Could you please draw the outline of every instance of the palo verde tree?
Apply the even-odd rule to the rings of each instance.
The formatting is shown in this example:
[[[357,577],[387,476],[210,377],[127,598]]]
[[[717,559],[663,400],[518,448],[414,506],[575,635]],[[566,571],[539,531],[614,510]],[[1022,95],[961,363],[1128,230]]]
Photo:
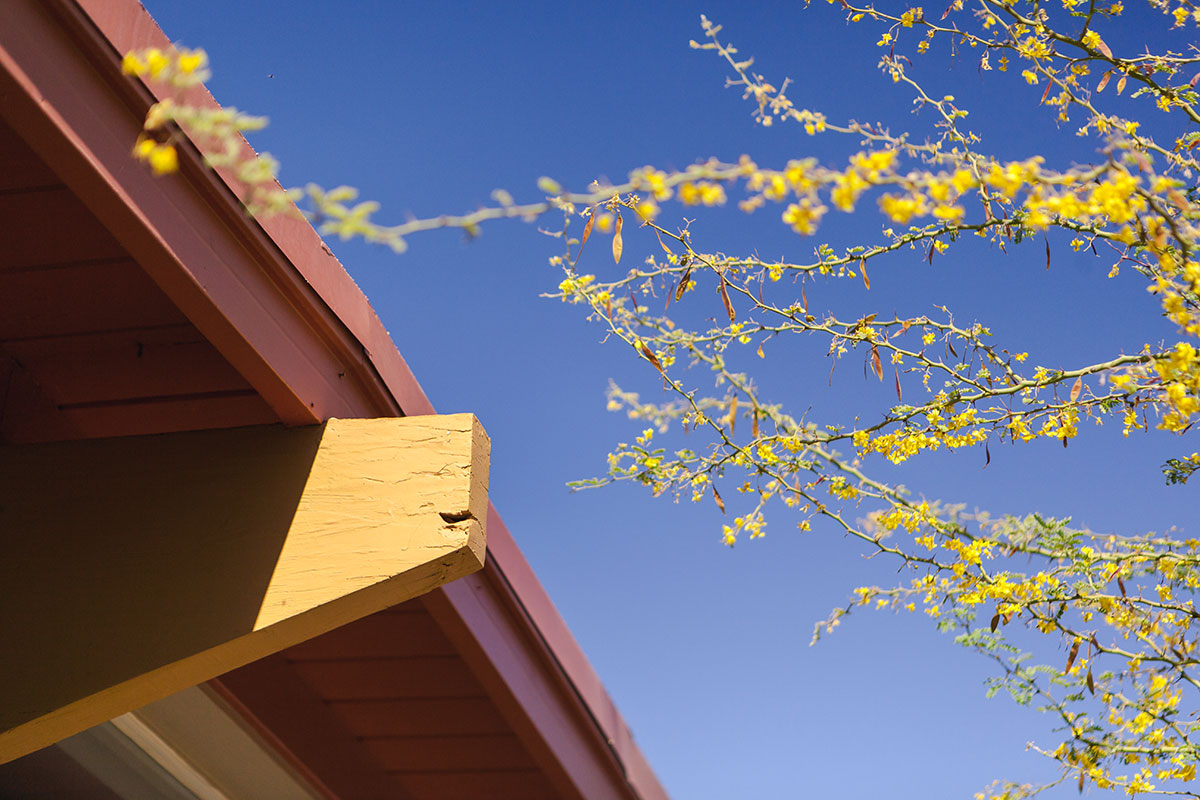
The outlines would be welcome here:
[[[858,606],[923,612],[996,666],[991,688],[1057,717],[1063,740],[1038,749],[1061,766],[1057,780],[1040,786],[997,783],[980,798],[1023,798],[1065,781],[1126,792],[1200,797],[1195,775],[1200,755],[1200,632],[1191,632],[1200,577],[1200,539],[1096,532],[1038,515],[989,517],[917,498],[879,473],[931,451],[978,448],[988,461],[997,443],[1069,442],[1097,425],[1119,425],[1124,435],[1188,436],[1200,413],[1200,194],[1197,190],[1200,50],[1186,43],[1200,23],[1200,11],[1188,0],[1153,0],[1133,13],[1117,0],[955,0],[943,11],[912,7],[895,14],[838,0],[849,23],[878,28],[878,66],[918,107],[925,130],[896,134],[883,125],[834,120],[789,100],[788,84],[763,77],[707,18],[692,48],[711,53],[750,103],[757,122],[844,141],[844,161],[826,164],[802,154],[783,164],[708,161],[677,171],[640,166],[620,185],[597,183],[575,192],[542,178],[543,198],[525,204],[497,191],[494,205],[470,213],[382,225],[351,188],[280,190],[271,158],[251,154],[240,136],[264,121],[190,100],[208,73],[203,52],[178,49],[129,53],[126,72],[165,87],[133,152],[159,174],[177,169],[178,147],[194,145],[241,187],[252,213],[294,213],[297,206],[326,234],[364,238],[403,251],[410,234],[448,226],[472,233],[490,219],[562,219],[550,264],[562,271],[555,293],[646,365],[667,392],[657,403],[613,386],[609,406],[640,421],[641,435],[611,451],[606,475],[577,486],[630,481],[662,496],[717,503],[738,502],[719,533],[726,545],[763,536],[769,519],[808,529],[820,517],[901,567],[896,585],[862,587],[815,630],[815,640]],[[951,312],[837,315],[809,301],[809,288],[846,279],[870,288],[870,273],[892,258],[950,259],[971,241],[986,240],[1015,258],[1048,259],[1052,231],[1146,289],[1129,300],[1162,306],[1162,341],[1131,341],[1105,361],[1051,369],[997,341],[984,322],[962,323]],[[962,103],[917,81],[914,65],[937,41],[992,80],[1019,79],[1064,134],[1091,142],[1091,163],[1055,164],[1036,154],[1012,162],[989,156]],[[769,397],[742,365],[796,340],[819,341],[831,361],[858,360],[896,399],[867,420],[809,420],[801,412],[806,399]],[[688,207],[735,205],[744,213],[776,215],[813,257],[795,262],[720,253],[685,216]],[[1132,13],[1154,15],[1162,35],[1141,54],[1117,53],[1105,40]],[[819,241],[822,223],[835,213],[874,218],[860,241],[837,247]],[[1200,462],[1183,444],[1162,469],[1167,482],[1184,486]],[[1020,626],[1045,635],[1030,652],[1007,635]],[[623,258],[626,240],[637,236],[651,254],[638,263]],[[670,450],[659,443],[682,430],[688,446]]]

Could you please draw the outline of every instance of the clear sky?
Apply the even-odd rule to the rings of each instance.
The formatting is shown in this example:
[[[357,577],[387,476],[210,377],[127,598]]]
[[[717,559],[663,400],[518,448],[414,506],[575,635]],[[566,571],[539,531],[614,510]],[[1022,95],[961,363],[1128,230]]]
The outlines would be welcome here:
[[[675,798],[790,797],[969,797],[995,778],[1036,779],[1050,774],[1045,760],[1025,750],[1025,742],[1056,743],[1045,719],[1002,698],[984,699],[985,663],[935,632],[926,616],[856,613],[831,637],[810,648],[812,624],[864,583],[895,581],[894,565],[862,559],[860,549],[820,523],[807,535],[781,517],[764,538],[729,550],[719,544],[720,514],[711,504],[674,506],[627,485],[571,495],[564,482],[603,473],[607,450],[642,427],[604,410],[607,381],[657,398],[661,383],[628,350],[601,344],[602,332],[569,306],[537,297],[562,278],[547,262],[555,244],[520,222],[500,222],[471,243],[452,231],[414,237],[406,254],[331,240],[330,245],[368,296],[439,412],[476,412],[493,438],[491,497],[620,708],[664,786]],[[729,161],[747,152],[766,167],[811,154],[837,166],[858,149],[856,141],[806,135],[795,126],[757,127],[717,56],[688,49],[704,12],[772,79],[794,78],[793,99],[834,119],[879,120],[926,135],[930,125],[876,68],[878,28],[846,25],[840,13],[823,3],[790,3],[314,2],[144,0],[170,38],[210,53],[218,101],[271,117],[271,127],[252,141],[283,161],[283,183],[351,184],[383,204],[382,221],[473,210],[501,186],[521,200],[541,199],[534,182],[543,174],[580,189],[601,175],[618,181],[636,166],[680,167],[711,156]],[[945,303],[962,323],[978,320],[992,328],[999,344],[1052,368],[1078,366],[1171,334],[1134,278],[1104,279],[1110,265],[1050,237],[1055,256],[1048,272],[1040,241],[1005,258],[980,242],[927,265],[918,254],[903,254],[872,269],[870,294],[857,282],[808,288],[813,306],[917,315]],[[921,457],[897,474],[914,492],[996,512],[1066,514],[1093,528],[1131,533],[1179,527],[1195,536],[1195,487],[1164,487],[1158,465],[1197,446],[1152,435],[1124,442],[1112,426],[1084,433],[1066,450],[1046,443],[992,449],[990,465],[975,451]],[[1045,153],[1063,165],[1092,158],[1092,144],[1063,133],[1017,74],[979,73],[976,58],[937,46],[916,68],[930,92],[956,94],[991,151],[1003,159]],[[890,390],[843,365],[830,386],[824,355],[798,348],[771,353],[761,384],[794,412],[841,422],[891,404]],[[791,234],[771,209],[749,218],[732,207],[700,217],[705,249],[804,259],[816,243]],[[838,246],[879,239],[880,218],[871,210],[852,218],[831,214],[819,237]],[[1152,15],[1138,2],[1120,31],[1102,31],[1110,44],[1139,47]],[[652,253],[653,240],[627,234],[626,260]],[[612,270],[603,248],[593,245],[580,268]],[[661,223],[679,222],[679,206],[666,206]]]

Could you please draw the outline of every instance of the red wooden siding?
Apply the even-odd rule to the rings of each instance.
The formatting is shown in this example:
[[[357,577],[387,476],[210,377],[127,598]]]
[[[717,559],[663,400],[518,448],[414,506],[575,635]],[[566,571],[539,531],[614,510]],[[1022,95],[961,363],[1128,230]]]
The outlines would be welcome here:
[[[223,677],[221,682],[235,691],[249,710],[278,734],[294,753],[303,750],[318,718],[327,729],[335,720],[343,750],[356,748],[355,760],[371,759],[374,772],[384,775],[414,800],[450,800],[482,797],[530,800],[559,797],[476,676],[419,601],[412,601],[291,648],[276,658],[254,664]],[[309,702],[282,706],[260,700],[252,687],[280,682],[302,683]],[[349,797],[361,787],[331,786],[334,792]]]
[[[277,418],[259,396],[156,285],[85,206],[7,125],[0,122],[0,218],[5,220],[4,244],[0,251],[0,375],[7,386],[0,435],[9,443],[168,431],[274,422]]]

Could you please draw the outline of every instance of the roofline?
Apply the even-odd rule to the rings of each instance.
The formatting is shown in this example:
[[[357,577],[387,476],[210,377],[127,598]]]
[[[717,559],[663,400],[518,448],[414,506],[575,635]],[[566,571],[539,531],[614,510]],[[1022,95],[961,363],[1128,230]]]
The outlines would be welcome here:
[[[10,0],[0,4],[0,92],[7,97],[3,115],[91,208],[171,298],[289,424],[311,424],[328,418],[433,414],[434,409],[362,292],[306,221],[281,215],[255,222],[243,213],[233,176],[207,169],[196,151],[181,152],[181,174],[159,180],[134,163],[128,152],[152,95],[119,72],[120,54],[130,49],[169,44],[167,37],[136,0]],[[643,800],[665,800],[666,795],[596,674],[497,513],[489,507],[487,562],[483,571],[434,591],[424,601],[471,663],[507,702],[502,709],[561,788],[584,798],[637,796]],[[217,105],[206,91],[197,91],[193,101]],[[550,695],[539,690],[541,680],[555,689]]]

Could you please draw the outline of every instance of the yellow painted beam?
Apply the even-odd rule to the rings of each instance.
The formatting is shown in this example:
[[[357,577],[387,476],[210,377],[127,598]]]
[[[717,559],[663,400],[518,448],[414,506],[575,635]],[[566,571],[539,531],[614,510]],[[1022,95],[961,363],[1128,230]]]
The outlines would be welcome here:
[[[4,763],[121,714],[418,595],[483,566],[489,454],[489,439],[471,414],[337,421],[306,428],[261,427],[0,448],[0,763]]]

